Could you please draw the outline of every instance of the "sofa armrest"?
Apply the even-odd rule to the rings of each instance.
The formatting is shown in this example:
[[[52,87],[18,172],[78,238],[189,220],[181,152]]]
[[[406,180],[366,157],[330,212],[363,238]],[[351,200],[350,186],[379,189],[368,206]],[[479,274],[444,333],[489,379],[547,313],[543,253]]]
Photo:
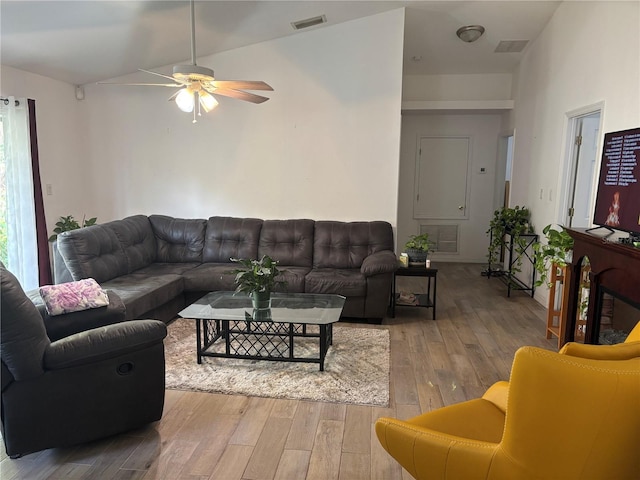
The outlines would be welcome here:
[[[387,250],[375,252],[364,259],[361,266],[361,273],[367,276],[377,275],[378,274],[391,273],[396,271],[398,267],[398,262],[394,252]]]
[[[444,479],[489,478],[489,472],[499,444],[490,442],[466,438],[419,426],[407,421],[381,417],[375,423],[376,434],[383,448],[393,457],[415,478],[430,479]]]
[[[483,394],[482,398],[492,403],[504,413],[506,413],[507,404],[509,387],[509,381],[500,381],[495,383]]]
[[[126,308],[122,300],[114,291],[108,290],[109,305],[105,307],[96,308],[53,316],[48,315],[44,302],[40,296],[39,289],[28,291],[27,295],[37,308],[43,320],[49,339],[53,342],[65,337],[84,331],[108,325],[125,321],[126,315]]]
[[[570,356],[598,360],[627,360],[640,356],[640,342],[633,342],[610,345],[599,345],[583,344],[572,342],[568,342],[562,347],[558,353]]]
[[[143,349],[149,346],[162,342],[167,333],[166,325],[162,321],[152,320],[136,320],[102,327],[75,334],[50,344],[44,354],[44,369],[49,370],[61,369],[93,363],[116,357],[131,352]]]

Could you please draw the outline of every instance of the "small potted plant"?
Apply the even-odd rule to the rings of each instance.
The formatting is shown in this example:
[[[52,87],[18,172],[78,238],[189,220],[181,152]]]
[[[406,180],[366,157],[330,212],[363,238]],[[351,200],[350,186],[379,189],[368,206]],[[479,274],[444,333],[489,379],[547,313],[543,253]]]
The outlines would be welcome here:
[[[538,242],[533,245],[535,256],[535,268],[539,275],[539,279],[536,283],[536,287],[546,283],[549,287],[549,274],[550,268],[554,268],[563,267],[571,263],[573,250],[573,239],[567,232],[565,228],[561,226],[561,230],[557,230],[551,225],[547,225],[542,231],[546,238],[546,244]]]
[[[239,263],[243,268],[234,269],[231,273],[235,273],[236,293],[244,292],[251,296],[254,309],[259,310],[270,308],[270,296],[275,286],[286,284],[282,281],[276,281],[276,277],[283,272],[277,268],[278,262],[265,254],[260,260],[230,258],[232,262]]]
[[[427,232],[422,234],[410,236],[405,244],[405,251],[409,257],[409,264],[419,264],[424,265],[427,258],[431,242],[429,241]]]

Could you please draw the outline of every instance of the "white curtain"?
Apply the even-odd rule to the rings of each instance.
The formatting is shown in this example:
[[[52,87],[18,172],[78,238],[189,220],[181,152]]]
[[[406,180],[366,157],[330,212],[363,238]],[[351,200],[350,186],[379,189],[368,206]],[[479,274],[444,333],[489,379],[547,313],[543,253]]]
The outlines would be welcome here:
[[[15,97],[8,97],[7,101],[0,101],[0,113],[2,120],[5,166],[7,241],[8,258],[6,267],[16,276],[25,290],[29,290],[38,287],[38,262],[34,194],[27,101],[23,98],[17,99],[17,106]]]

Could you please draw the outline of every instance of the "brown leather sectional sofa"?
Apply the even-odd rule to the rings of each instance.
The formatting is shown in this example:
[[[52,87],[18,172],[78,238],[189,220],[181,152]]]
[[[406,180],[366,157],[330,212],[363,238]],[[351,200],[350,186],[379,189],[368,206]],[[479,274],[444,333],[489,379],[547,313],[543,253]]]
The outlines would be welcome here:
[[[153,318],[169,321],[185,306],[211,291],[235,290],[234,275],[229,272],[237,266],[229,258],[259,258],[267,254],[280,262],[287,291],[296,292],[340,294],[346,297],[343,316],[376,320],[384,317],[387,310],[394,271],[397,267],[391,224],[381,221],[359,222],[317,221],[308,219],[266,220],[252,218],[212,217],[208,219],[181,219],[158,215],[135,215],[124,219],[63,233],[57,237],[56,283],[93,277],[103,288],[116,292],[126,307],[126,319]]]

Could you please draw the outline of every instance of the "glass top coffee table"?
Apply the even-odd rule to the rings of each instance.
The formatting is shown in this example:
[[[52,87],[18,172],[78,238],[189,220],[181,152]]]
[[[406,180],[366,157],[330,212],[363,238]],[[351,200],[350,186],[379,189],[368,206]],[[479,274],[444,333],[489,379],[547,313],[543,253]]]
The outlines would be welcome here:
[[[294,362],[318,363],[323,372],[325,356],[332,342],[333,324],[339,320],[345,300],[343,296],[324,294],[276,293],[271,294],[271,308],[264,310],[253,310],[250,296],[230,292],[211,292],[180,312],[181,317],[196,320],[197,354],[197,361],[200,365],[203,356]],[[317,356],[299,355],[296,348],[303,339],[317,339],[318,341]]]

